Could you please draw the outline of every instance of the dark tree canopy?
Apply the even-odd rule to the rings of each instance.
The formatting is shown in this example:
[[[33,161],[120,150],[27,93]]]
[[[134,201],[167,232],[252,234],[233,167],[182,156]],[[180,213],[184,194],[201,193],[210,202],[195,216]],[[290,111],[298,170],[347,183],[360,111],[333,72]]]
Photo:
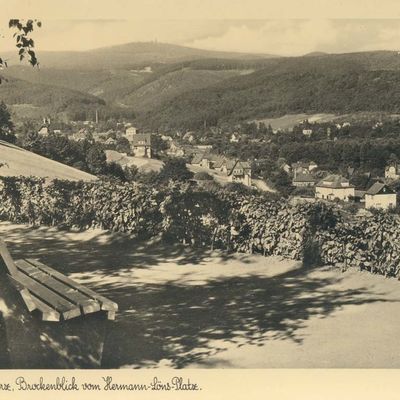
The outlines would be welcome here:
[[[107,164],[106,163],[106,156],[103,150],[99,145],[95,144],[89,149],[89,150],[86,155],[86,162],[90,172],[96,175],[103,174],[106,169]]]
[[[12,122],[10,113],[5,103],[4,102],[0,102],[0,140],[3,140],[11,143],[15,143],[16,139],[15,134],[14,136],[13,130],[14,126]]]
[[[167,160],[159,174],[159,179],[165,182],[170,180],[181,181],[185,181],[190,179],[193,177],[193,173],[187,169],[184,159],[173,158]]]

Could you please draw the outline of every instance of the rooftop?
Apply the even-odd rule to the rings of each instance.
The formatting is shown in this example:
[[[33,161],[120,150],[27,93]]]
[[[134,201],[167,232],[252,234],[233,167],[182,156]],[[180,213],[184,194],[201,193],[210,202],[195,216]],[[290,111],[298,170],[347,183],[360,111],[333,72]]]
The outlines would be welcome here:
[[[151,134],[137,134],[132,137],[132,145],[135,146],[151,146]]]
[[[319,181],[316,186],[320,187],[335,188],[339,189],[340,188],[354,188],[354,186],[350,184],[348,179],[340,175],[332,174],[328,176]]]
[[[315,177],[311,174],[305,173],[299,173],[294,177],[293,182],[316,182],[316,181]]]
[[[385,184],[381,182],[376,182],[367,190],[366,194],[370,195],[385,194],[394,194],[395,192],[389,187]]]

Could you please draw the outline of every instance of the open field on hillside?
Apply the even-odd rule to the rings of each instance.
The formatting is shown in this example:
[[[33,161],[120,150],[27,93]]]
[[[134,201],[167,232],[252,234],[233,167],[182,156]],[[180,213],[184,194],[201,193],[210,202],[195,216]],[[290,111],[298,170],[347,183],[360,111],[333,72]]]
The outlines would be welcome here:
[[[159,172],[164,165],[162,161],[155,159],[151,159],[142,157],[138,157],[128,156],[122,153],[112,150],[107,150],[105,151],[107,159],[107,162],[114,162],[124,167],[136,166],[141,172],[147,172],[154,171]]]
[[[110,326],[103,354],[103,368],[168,367],[279,368],[400,368],[399,320],[400,308],[399,281],[356,271],[340,272],[328,267],[313,269],[304,268],[297,262],[259,255],[233,254],[155,242],[138,242],[122,234],[111,234],[97,229],[79,233],[59,231],[53,228],[33,228],[23,225],[0,223],[0,234],[7,241],[14,258],[35,257],[118,303],[120,308],[115,321]]]
[[[97,179],[96,177],[90,174],[60,163],[38,155],[3,141],[0,141],[0,162],[7,164],[0,169],[0,176],[35,176],[53,179],[80,180],[88,181]]]
[[[290,114],[277,118],[271,118],[259,119],[254,122],[263,122],[267,125],[271,125],[274,130],[291,130],[296,125],[307,119],[311,122],[327,122],[332,121],[340,117],[333,114],[327,114],[323,113],[319,114],[306,114]]]

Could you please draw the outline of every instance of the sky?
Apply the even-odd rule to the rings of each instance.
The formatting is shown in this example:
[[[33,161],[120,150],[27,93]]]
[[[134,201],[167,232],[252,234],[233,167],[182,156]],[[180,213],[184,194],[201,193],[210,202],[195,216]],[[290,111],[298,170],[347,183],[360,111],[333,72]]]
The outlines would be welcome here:
[[[31,34],[36,43],[37,50],[47,50],[56,51],[75,50],[79,51],[137,41],[159,41],[204,49],[215,50],[273,54],[289,56],[300,55],[316,51],[335,53],[375,50],[400,50],[400,19],[285,19],[247,20],[207,19],[167,20],[141,19],[135,20],[115,19],[92,20],[84,19],[58,20],[41,18],[42,27]],[[3,36],[0,40],[0,50],[13,50],[12,33],[3,22],[0,31]]]
[[[33,32],[37,50],[65,51],[70,50],[80,51],[138,41],[158,41],[211,50],[232,51],[295,56],[317,51],[334,53],[375,50],[400,50],[400,8],[396,0],[185,0],[0,0],[0,51],[14,50],[13,34],[7,27],[9,18],[39,18],[43,27]]]

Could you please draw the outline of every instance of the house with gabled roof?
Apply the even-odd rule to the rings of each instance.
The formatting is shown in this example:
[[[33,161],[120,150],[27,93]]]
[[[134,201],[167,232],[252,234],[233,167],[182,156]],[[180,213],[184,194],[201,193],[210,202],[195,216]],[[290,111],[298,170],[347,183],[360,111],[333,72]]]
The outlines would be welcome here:
[[[400,179],[400,163],[396,161],[392,161],[386,166],[385,171],[385,177],[386,179],[395,180]]]
[[[332,200],[336,200],[348,201],[355,196],[355,187],[351,185],[348,179],[340,175],[332,174],[327,176],[318,182],[315,186],[315,196],[317,199]]]
[[[280,168],[286,172],[287,174],[291,173],[292,169],[290,165],[288,163],[284,163],[282,164],[281,164]]]
[[[240,139],[240,137],[238,133],[236,132],[235,132],[231,134],[230,138],[230,142],[233,143],[238,143]]]
[[[90,134],[86,128],[82,128],[77,132],[73,133],[70,137],[71,140],[78,141],[78,142],[86,140],[91,140],[93,137],[91,133]]]
[[[298,161],[298,162],[292,164],[291,167],[294,174],[294,175],[297,173],[309,173],[318,168],[318,165],[314,162],[313,161],[309,162]]]
[[[376,182],[365,192],[365,207],[368,209],[373,208],[377,208],[381,209],[386,210],[390,208],[395,208],[397,204],[397,195],[394,190],[392,190],[389,186],[384,183],[380,182]]]
[[[166,153],[169,155],[177,157],[181,157],[185,155],[185,153],[182,145],[181,145],[174,140],[173,140],[169,142],[169,147]]]
[[[206,152],[201,152],[195,153],[191,163],[192,165],[199,166],[205,168],[211,169],[215,169],[219,170],[221,167],[224,160],[224,157],[221,156],[210,152],[204,151]]]
[[[316,179],[312,174],[308,173],[296,173],[292,181],[292,185],[296,187],[312,187],[316,184]]]
[[[38,134],[42,136],[48,136],[49,134],[49,127],[46,125],[42,125],[38,131]]]
[[[135,157],[144,157],[151,158],[152,156],[152,138],[151,134],[134,134],[130,142],[132,151]]]
[[[105,140],[104,144],[107,145],[116,145],[117,141],[111,137],[110,137],[106,140]]]
[[[137,128],[132,126],[129,126],[125,131],[124,137],[125,136],[128,140],[128,141],[132,142],[133,141],[133,137],[137,134]]]
[[[224,158],[220,164],[216,169],[220,172],[224,173],[228,176],[228,172],[234,167],[236,161],[226,158]]]
[[[229,182],[241,183],[247,186],[252,186],[251,173],[251,166],[249,162],[241,161],[237,160],[230,164],[227,174]]]
[[[189,131],[184,134],[182,139],[187,141],[189,142],[193,142],[195,140],[195,136],[193,131]]]

